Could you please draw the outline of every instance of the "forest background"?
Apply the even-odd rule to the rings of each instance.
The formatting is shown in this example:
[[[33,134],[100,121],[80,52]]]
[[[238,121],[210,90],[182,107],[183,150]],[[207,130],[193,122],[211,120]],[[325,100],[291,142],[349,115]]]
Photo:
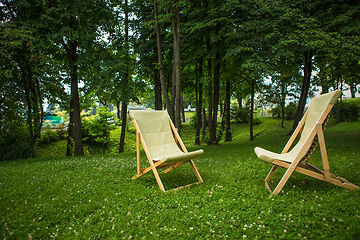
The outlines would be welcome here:
[[[356,85],[360,83],[359,73],[360,45],[360,4],[354,1],[315,1],[287,0],[257,1],[210,0],[198,1],[137,1],[17,0],[5,0],[0,3],[1,13],[0,50],[0,160],[34,157],[36,147],[42,139],[43,118],[47,113],[45,106],[56,106],[70,114],[69,125],[62,128],[63,137],[67,138],[66,156],[84,155],[83,141],[93,140],[101,144],[106,144],[111,127],[106,120],[111,116],[107,108],[111,104],[117,107],[117,124],[122,124],[118,152],[124,152],[127,104],[153,102],[153,109],[166,109],[181,133],[181,112],[188,104],[195,105],[196,113],[194,120],[196,128],[195,145],[204,142],[210,145],[218,143],[223,134],[225,141],[231,141],[231,99],[236,99],[238,103],[236,114],[249,116],[250,140],[254,139],[252,130],[254,109],[270,106],[278,106],[280,116],[284,119],[286,105],[293,106],[294,128],[300,119],[305,107],[307,98],[313,96],[314,91],[326,92],[348,86],[353,97],[356,92]],[[87,121],[82,111],[92,109],[96,101],[105,107],[96,109],[98,118]],[[339,122],[342,105],[338,106],[336,111]],[[218,110],[222,116],[222,122],[218,123]],[[241,105],[246,98],[248,105]]]

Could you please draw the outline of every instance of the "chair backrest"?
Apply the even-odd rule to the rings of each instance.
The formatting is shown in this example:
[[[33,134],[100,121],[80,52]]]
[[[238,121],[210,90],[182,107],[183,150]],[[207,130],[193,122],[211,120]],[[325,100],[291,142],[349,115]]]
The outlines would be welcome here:
[[[157,159],[157,157],[175,154],[181,152],[175,141],[169,122],[170,118],[166,110],[165,111],[161,110],[150,111],[140,110],[133,110],[129,112],[129,113],[132,118],[135,119],[141,133],[146,146],[150,154],[153,159]]]
[[[312,141],[307,144],[309,146],[304,146],[306,140],[311,133],[314,129],[316,125],[323,113],[326,107],[330,104],[335,104],[340,96],[341,96],[341,90],[337,90],[332,92],[320,95],[317,96],[312,99],[308,108],[307,113],[305,124],[299,141],[289,153],[291,156],[295,157],[298,153],[303,147],[310,148]]]

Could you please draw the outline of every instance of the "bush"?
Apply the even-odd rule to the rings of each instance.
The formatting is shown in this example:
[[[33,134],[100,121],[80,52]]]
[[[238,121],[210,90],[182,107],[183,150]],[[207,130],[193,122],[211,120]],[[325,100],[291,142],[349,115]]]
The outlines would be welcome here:
[[[297,105],[294,103],[292,102],[288,104],[285,108],[285,119],[288,120],[293,120],[295,119],[295,115],[297,110]]]
[[[190,123],[193,127],[195,129],[196,128],[197,120],[197,112],[194,113],[196,114],[193,114],[190,118]]]
[[[61,139],[58,133],[51,128],[50,124],[46,123],[45,124],[44,129],[41,133],[41,139],[39,139],[39,143],[46,143],[55,142]]]
[[[15,128],[14,129],[10,129],[4,130],[0,133],[0,161],[12,160],[24,158],[28,158],[29,156],[30,151],[29,136],[28,136],[26,128],[23,126],[15,126]]]
[[[114,115],[110,112],[108,107],[100,107],[97,111],[97,115],[92,119],[83,119],[82,130],[83,140],[92,145],[101,147],[103,151],[108,150],[111,142],[110,135],[110,131],[116,128],[115,123],[111,123],[108,119],[113,119],[112,115]]]
[[[272,113],[272,117],[281,118],[281,108],[278,104],[274,109],[273,107],[271,111],[270,112]]]
[[[247,108],[236,108],[231,111],[232,118],[235,120],[236,123],[248,123],[250,119],[249,114],[250,114],[250,110]]]
[[[249,123],[250,121],[250,109],[248,108],[236,108],[231,110],[231,119],[232,117],[235,121],[235,123]],[[259,125],[260,123],[260,122],[259,118],[254,117],[253,120],[253,124],[255,125]],[[254,116],[256,112],[254,110]]]
[[[355,103],[351,103],[343,102],[340,106],[340,104],[338,105],[339,109],[339,118],[340,122],[353,122],[358,120],[359,116],[359,108]],[[335,112],[331,115],[336,116],[336,107],[335,108],[334,106],[333,111],[335,111]]]

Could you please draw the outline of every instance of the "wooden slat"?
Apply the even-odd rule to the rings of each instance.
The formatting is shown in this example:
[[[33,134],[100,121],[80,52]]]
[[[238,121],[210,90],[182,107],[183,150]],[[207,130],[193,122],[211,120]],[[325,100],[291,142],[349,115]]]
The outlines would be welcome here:
[[[266,182],[264,183],[268,183],[272,177],[275,172],[277,168],[277,166],[275,165],[273,165],[270,171],[264,181]]]
[[[149,166],[149,167],[142,169],[141,173],[133,177],[132,179],[135,179],[140,177],[150,171],[152,171],[152,166]],[[158,168],[161,164],[161,162],[159,161],[155,163],[154,166],[156,168]]]
[[[191,186],[195,184],[199,184],[203,182],[195,182],[184,186],[183,186],[169,190],[166,192],[172,191],[176,191],[183,188]]]
[[[163,171],[165,172],[162,173],[167,173],[184,164],[186,161],[182,162],[179,162],[173,165],[167,169]]]
[[[176,139],[177,139],[183,151],[183,152],[188,153],[188,152],[182,140],[181,139],[179,134],[176,128],[175,127],[175,126],[171,120],[170,118],[169,121],[171,128],[173,131],[175,138]]]
[[[287,153],[294,141],[299,133],[301,133],[304,126],[307,115],[308,112],[306,112],[300,122],[299,122],[297,127],[288,141],[281,153],[281,154],[286,153]]]
[[[317,133],[319,141],[321,155],[323,166],[324,172],[324,176],[326,181],[330,181],[331,179],[330,171],[327,154],[325,142],[322,125],[323,124],[319,123],[316,125],[317,129]]]
[[[140,133],[138,130],[136,133],[136,141],[137,157],[137,171],[138,175],[141,174],[141,165],[140,150]]]
[[[191,159],[189,162],[194,172],[200,183],[204,182],[203,181],[194,163]]]

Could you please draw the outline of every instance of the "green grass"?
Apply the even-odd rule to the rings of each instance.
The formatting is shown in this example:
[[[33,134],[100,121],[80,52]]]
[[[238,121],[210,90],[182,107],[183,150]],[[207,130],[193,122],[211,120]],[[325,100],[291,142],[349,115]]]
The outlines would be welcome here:
[[[344,102],[349,102],[356,103],[359,107],[360,105],[360,98],[359,97],[357,98],[353,98],[343,99]]]
[[[311,178],[295,172],[279,195],[270,198],[270,193],[265,189],[263,181],[271,166],[263,163],[256,158],[253,147],[260,146],[279,153],[287,141],[291,122],[285,122],[286,128],[279,128],[279,120],[265,117],[260,125],[255,126],[254,132],[257,136],[255,141],[249,141],[248,125],[233,125],[233,142],[210,146],[193,146],[193,127],[189,124],[184,126],[182,134],[189,150],[204,148],[204,154],[194,161],[205,183],[175,191],[163,193],[159,189],[152,172],[136,180],[130,178],[136,174],[136,152],[120,154],[97,155],[78,157],[54,157],[20,160],[9,162],[0,162],[0,234],[3,239],[44,239],[48,238],[71,239],[217,239],[360,239],[360,191],[349,191],[334,185]],[[331,172],[346,178],[355,184],[360,185],[360,137],[360,121],[351,123],[331,124],[325,132],[325,136]],[[188,164],[167,174],[160,174],[166,190],[197,181]],[[320,153],[317,149],[311,159],[314,165],[321,167]],[[275,187],[285,170],[277,170],[270,187]],[[145,168],[147,160],[142,152],[142,163]]]

